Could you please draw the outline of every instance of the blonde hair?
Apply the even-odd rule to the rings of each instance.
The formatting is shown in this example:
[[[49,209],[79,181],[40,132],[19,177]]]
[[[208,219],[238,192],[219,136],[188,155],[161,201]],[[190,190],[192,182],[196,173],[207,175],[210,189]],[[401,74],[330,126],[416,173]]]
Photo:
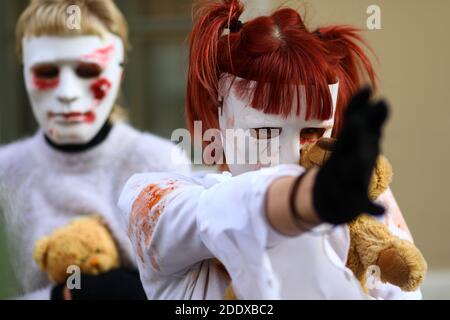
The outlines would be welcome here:
[[[16,41],[18,56],[22,57],[22,38],[27,37],[49,35],[70,36],[91,35],[104,36],[105,30],[122,38],[126,53],[129,48],[128,29],[128,25],[123,15],[116,5],[113,0],[31,0],[29,4],[20,17],[16,26]],[[69,16],[67,11],[69,7],[74,5],[79,6],[81,15],[80,28],[76,29],[72,29],[67,26]]]
[[[92,35],[103,36],[106,31],[116,35],[122,39],[126,54],[129,49],[129,36],[128,25],[123,15],[116,5],[113,0],[31,0],[29,4],[20,17],[16,26],[16,44],[17,52],[20,58],[22,57],[22,38],[29,37],[46,35],[69,36]],[[68,14],[67,11],[69,7],[75,5],[80,8],[81,20],[79,29],[70,29],[67,25]],[[128,121],[128,115],[126,110],[116,104],[113,108],[110,118],[112,122]]]

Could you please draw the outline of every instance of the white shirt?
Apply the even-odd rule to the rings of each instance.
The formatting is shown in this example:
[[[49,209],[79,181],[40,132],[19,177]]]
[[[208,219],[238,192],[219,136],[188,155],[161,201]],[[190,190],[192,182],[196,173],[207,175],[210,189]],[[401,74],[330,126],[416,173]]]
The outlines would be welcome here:
[[[11,251],[12,266],[26,299],[49,299],[52,285],[49,281],[47,275],[39,270],[32,257],[34,246],[37,240],[46,235],[51,234],[54,229],[64,225],[80,215],[98,214],[103,217],[111,231],[119,247],[122,266],[131,267],[135,266],[135,257],[128,238],[123,231],[120,221],[121,217],[117,204],[120,191],[127,179],[135,172],[166,171],[189,173],[189,167],[185,164],[173,164],[172,155],[185,159],[182,153],[173,149],[173,144],[161,138],[140,132],[125,124],[118,123],[114,125],[106,140],[99,145],[87,151],[73,154],[63,153],[52,148],[45,142],[43,132],[39,131],[31,138],[0,148],[0,209],[5,216],[7,234]]]
[[[234,177],[227,173],[188,177],[170,173],[152,173],[135,175],[127,183],[118,202],[124,213],[124,223],[138,257],[138,264],[143,284],[149,299],[223,299],[225,290],[231,281],[212,258],[216,258],[222,262],[231,277],[234,290],[240,299],[372,299],[362,292],[360,284],[345,265],[349,246],[349,232],[346,226],[337,227],[326,233],[317,234],[307,233],[295,238],[289,238],[276,233],[266,220],[264,200],[267,189],[274,180],[284,176],[296,176],[303,172],[302,167],[291,165],[282,166],[250,172]]]

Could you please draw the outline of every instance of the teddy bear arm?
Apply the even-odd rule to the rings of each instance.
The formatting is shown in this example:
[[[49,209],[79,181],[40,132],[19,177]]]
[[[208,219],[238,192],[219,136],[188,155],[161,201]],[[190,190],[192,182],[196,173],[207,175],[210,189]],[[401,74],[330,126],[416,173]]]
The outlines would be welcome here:
[[[418,289],[425,277],[427,270],[427,263],[420,251],[411,243],[405,240],[398,240],[392,242],[392,246],[380,252],[377,264],[380,268],[381,274],[381,280],[384,282],[388,282],[399,287],[404,291],[414,291]]]
[[[367,268],[374,265],[380,267],[380,276],[382,282],[388,282],[399,287],[404,291],[415,291],[423,281],[427,268],[427,264],[420,251],[410,241],[402,240],[389,232],[388,227],[384,224],[371,217],[366,216],[362,216],[350,225],[351,236],[355,244],[357,253],[356,257],[359,257],[361,266],[364,270],[363,275],[365,275]]]
[[[358,253],[356,249],[356,244],[354,240],[352,239],[350,244],[350,248],[349,248],[346,266],[351,270],[357,279],[361,282],[363,281],[364,277],[365,269],[361,262],[361,260]]]
[[[380,252],[389,246],[390,241],[393,236],[388,230],[387,226],[371,217],[363,215],[356,219],[356,220],[349,224],[350,235],[351,241],[355,248],[355,254],[352,255],[359,257],[359,262],[364,270],[371,266],[376,264]]]

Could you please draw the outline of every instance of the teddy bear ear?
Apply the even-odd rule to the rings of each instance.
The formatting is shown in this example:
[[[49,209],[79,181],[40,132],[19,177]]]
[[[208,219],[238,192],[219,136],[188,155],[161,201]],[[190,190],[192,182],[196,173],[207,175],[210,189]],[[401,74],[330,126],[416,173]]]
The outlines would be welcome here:
[[[34,260],[42,271],[46,271],[47,265],[47,255],[50,243],[50,238],[48,237],[43,237],[37,241],[34,248],[33,257]]]
[[[392,181],[393,173],[392,165],[390,163],[387,158],[382,155],[380,155],[377,160],[376,166],[369,187],[369,199],[375,200],[384,192],[388,189]]]

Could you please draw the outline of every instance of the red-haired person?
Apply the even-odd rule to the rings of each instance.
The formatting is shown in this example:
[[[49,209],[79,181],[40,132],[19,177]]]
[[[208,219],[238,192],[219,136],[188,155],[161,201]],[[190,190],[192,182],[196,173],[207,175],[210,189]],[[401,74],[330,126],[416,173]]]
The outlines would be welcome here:
[[[134,253],[125,232],[121,227],[117,199],[124,184],[132,173],[147,171],[176,171],[188,173],[190,167],[172,162],[174,144],[150,134],[140,132],[130,126],[118,116],[116,101],[123,77],[128,43],[128,27],[125,19],[112,0],[31,0],[17,24],[17,43],[22,63],[26,87],[33,112],[40,128],[33,137],[0,148],[0,209],[5,215],[6,229],[11,250],[11,260],[23,299],[146,299],[136,268]],[[64,283],[59,285],[51,282],[47,274],[41,271],[33,259],[33,250],[36,242],[77,217],[92,214],[100,215],[111,232],[119,250],[121,268],[96,276],[81,276],[81,289],[69,290]],[[68,11],[73,4],[79,7],[81,16],[80,29],[71,29],[67,27]]]
[[[375,74],[369,61],[361,46],[361,39],[354,28],[346,26],[333,26],[311,31],[305,26],[299,13],[289,8],[277,10],[272,15],[258,17],[245,23],[238,21],[244,9],[239,1],[224,0],[203,2],[199,7],[191,37],[187,95],[187,118],[191,132],[198,130],[194,122],[201,121],[204,138],[213,136],[210,130],[218,131],[222,153],[216,147],[210,155],[219,163],[218,156],[225,154],[224,173],[190,177],[166,173],[135,174],[127,183],[119,201],[128,225],[128,233],[137,254],[142,283],[150,299],[223,299],[229,283],[239,299],[328,299],[419,298],[420,292],[406,295],[387,283],[366,294],[345,264],[350,241],[346,223],[363,213],[379,216],[399,212],[390,190],[375,203],[368,199],[368,185],[380,147],[379,143],[389,107],[382,101],[372,101],[370,89],[360,90],[365,77],[374,82]],[[301,147],[320,138],[339,135],[339,141],[329,161],[321,169],[306,170],[298,165]],[[239,132],[247,133],[243,144]],[[398,229],[398,233],[408,237],[407,231]]]

